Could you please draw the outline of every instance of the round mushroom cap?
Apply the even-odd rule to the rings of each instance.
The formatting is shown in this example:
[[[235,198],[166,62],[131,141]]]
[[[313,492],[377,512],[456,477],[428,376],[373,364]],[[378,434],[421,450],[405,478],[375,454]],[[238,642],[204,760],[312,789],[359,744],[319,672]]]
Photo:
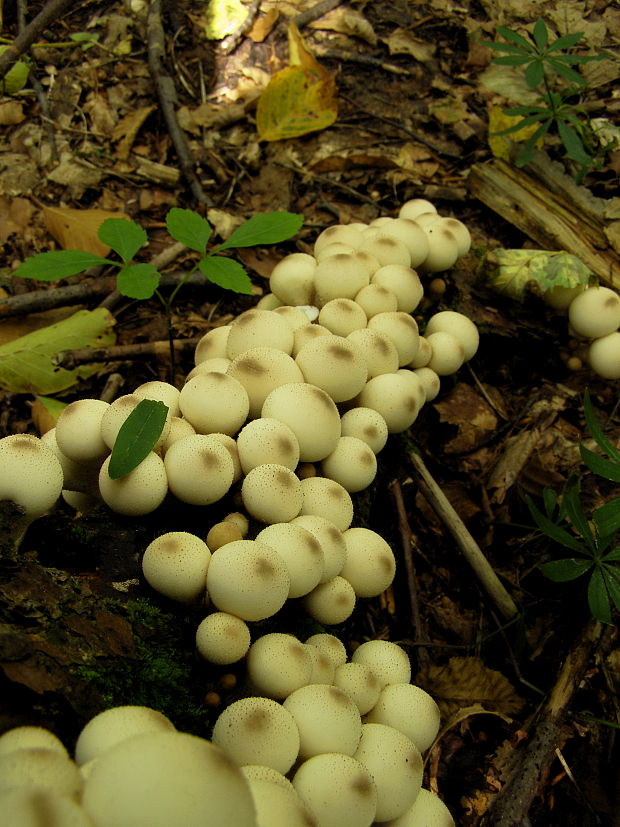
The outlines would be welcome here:
[[[200,339],[196,347],[194,359],[195,366],[208,359],[217,358],[227,358],[227,342],[230,331],[230,325],[223,325],[207,331]]]
[[[187,436],[195,435],[195,430],[189,421],[177,416],[172,416],[170,419],[170,428],[167,436],[161,445],[161,450],[164,455],[171,446],[175,442]]]
[[[205,542],[196,535],[182,531],[172,531],[159,536],[147,546],[142,561],[142,571],[146,580],[153,589],[167,597],[178,602],[190,604],[204,597],[206,588],[206,576],[211,554]]]
[[[36,788],[40,790],[49,790],[77,799],[82,788],[82,779],[77,766],[68,756],[63,754],[56,749],[48,749],[41,747],[23,747],[0,755],[0,792],[19,787]]]
[[[399,311],[376,314],[368,321],[368,329],[382,333],[393,342],[398,352],[399,366],[403,366],[410,363],[416,356],[419,345],[419,335],[417,323],[410,314]]]
[[[359,406],[344,413],[341,418],[342,435],[355,437],[366,443],[376,455],[384,448],[388,437],[387,423],[381,414],[370,408]]]
[[[180,393],[179,403],[182,414],[195,429],[197,433],[206,434],[217,432],[232,435],[236,433],[246,420],[250,407],[249,395],[243,385],[233,376],[216,372],[196,375],[184,385]]]
[[[455,237],[452,232],[442,225],[440,221],[436,221],[424,227],[429,243],[429,251],[426,258],[422,264],[421,269],[428,273],[434,273],[449,269],[455,264],[459,256],[459,246]]]
[[[615,379],[620,378],[620,332],[615,331],[604,336],[596,339],[590,344],[588,351],[588,360],[591,367],[600,377],[607,379]]]
[[[269,524],[281,522],[288,522],[299,514],[303,502],[301,481],[288,467],[274,463],[266,463],[252,468],[246,476],[242,484],[241,495],[245,509],[253,517],[261,522]]]
[[[408,250],[410,255],[410,267],[418,267],[425,259],[428,253],[428,240],[422,228],[413,219],[400,217],[395,219],[390,218],[380,226],[380,235],[385,235],[398,240],[404,244]]]
[[[436,207],[428,200],[420,198],[412,199],[404,203],[399,210],[399,218],[406,218],[412,220],[416,220],[419,215],[429,212],[437,213]]]
[[[335,665],[331,658],[316,647],[308,645],[308,649],[311,655],[313,666],[309,683],[314,684],[322,684],[333,685],[334,681]]]
[[[365,721],[384,724],[397,729],[411,739],[420,752],[424,752],[433,742],[439,730],[440,722],[440,710],[433,698],[426,692],[418,686],[407,683],[387,684],[382,690],[376,703],[366,716]]]
[[[222,445],[228,452],[233,462],[233,484],[240,480],[243,474],[239,457],[236,440],[227,434],[214,432],[209,435]]]
[[[437,225],[445,228],[451,232],[457,242],[458,248],[458,256],[461,257],[466,255],[469,251],[471,247],[471,235],[465,224],[453,217],[440,217]]]
[[[320,582],[326,582],[339,574],[345,562],[346,556],[346,548],[342,532],[332,521],[319,515],[309,514],[298,515],[292,522],[293,525],[298,525],[311,533],[318,541],[322,549],[324,562],[324,570]]]
[[[393,581],[396,569],[396,565],[394,555],[388,543],[377,532],[361,527],[350,528],[343,533],[347,552],[345,564],[339,575],[350,581],[357,597],[374,597],[382,593]]]
[[[284,708],[292,715],[298,727],[300,738],[299,757],[305,759],[322,753],[331,752],[353,755],[358,746],[361,732],[361,718],[358,708],[347,693],[336,687],[323,684],[309,684],[299,688],[287,696],[283,703]]]
[[[425,401],[428,402],[436,398],[440,390],[440,380],[438,374],[428,366],[424,366],[413,371],[418,378],[425,394]]]
[[[347,658],[347,654],[346,649],[340,638],[329,633],[317,633],[306,639],[305,644],[316,648],[330,658],[336,668],[346,662]]]
[[[398,301],[396,295],[386,287],[372,282],[360,290],[355,297],[355,303],[361,307],[368,319],[380,312],[396,311],[398,308]],[[344,334],[340,335],[348,335],[348,333]]]
[[[109,475],[109,457],[104,461],[99,474],[99,489],[102,499],[113,511],[130,516],[140,516],[150,513],[159,507],[165,498],[168,491],[168,481],[164,464],[159,455],[151,451],[141,463],[129,473],[119,479],[112,479]]]
[[[399,366],[399,357],[397,349],[391,339],[381,332],[368,327],[364,329],[356,330],[347,336],[347,340],[354,344],[357,349],[361,351],[366,363],[369,379],[381,374],[395,372]]]
[[[332,255],[343,253],[350,254],[355,252],[355,248],[347,244],[339,242],[335,242],[329,244],[323,248],[315,256],[317,263],[318,263]]]
[[[249,784],[239,769],[223,750],[207,741],[194,735],[176,732],[153,732],[134,736],[114,746],[98,759],[84,785],[83,805],[98,827],[170,827],[177,824],[186,827],[220,827],[233,824],[237,827],[256,827],[255,811]]]
[[[479,343],[479,334],[476,325],[465,315],[455,311],[447,310],[438,312],[429,318],[425,332],[426,336],[434,333],[440,331],[449,333],[459,340],[462,346],[465,361],[471,359],[478,349]]]
[[[195,505],[208,505],[221,499],[229,490],[234,478],[234,464],[228,449],[213,435],[196,434],[182,438],[173,444],[166,453],[164,461],[165,471],[171,492],[181,501]]]
[[[297,306],[310,304],[314,296],[314,274],[317,264],[313,256],[303,253],[293,253],[285,257],[275,265],[269,280],[270,290],[283,304]]]
[[[432,827],[455,827],[454,819],[444,802],[435,794],[425,788],[421,788],[414,802],[401,816],[384,823],[385,827],[420,827],[420,825],[432,825]]]
[[[56,454],[37,437],[25,435],[11,435],[0,439],[0,500],[10,500],[23,509],[26,516],[33,519],[47,512],[56,502],[61,494],[64,480],[62,466]]]
[[[314,462],[322,459],[333,450],[341,434],[340,417],[335,402],[324,390],[308,383],[294,383],[280,386],[272,391],[267,397],[261,412],[261,416],[276,419],[289,426],[297,438],[300,449],[300,460],[304,462]]]
[[[427,366],[432,356],[432,349],[425,337],[421,336],[420,335],[418,345],[419,343],[418,350],[414,358],[407,367],[414,369]]]
[[[439,376],[450,375],[457,372],[465,360],[465,353],[461,341],[451,333],[443,331],[437,331],[433,333],[425,335],[426,341],[430,344],[432,356],[426,366],[432,370]]]
[[[418,402],[418,407],[420,410],[427,400],[425,389],[419,377],[415,371],[407,368],[400,368],[396,373],[407,380],[412,391]]]
[[[324,554],[321,544],[313,534],[300,525],[290,522],[279,522],[266,527],[256,536],[257,540],[271,547],[280,555],[286,566],[290,577],[289,598],[295,598],[303,596],[313,589],[321,580],[324,570]]]
[[[185,379],[186,383],[198,375],[204,373],[209,373],[213,372],[220,373],[226,373],[231,363],[231,360],[225,357],[214,357],[205,360],[197,364],[187,375]]]
[[[371,484],[377,474],[377,461],[374,453],[367,443],[353,436],[343,436],[339,440],[337,445],[333,452],[321,462],[322,471],[324,476],[334,480],[344,487],[348,492],[358,492],[363,490]]]
[[[230,704],[219,716],[214,725],[211,741],[219,746],[240,766],[247,764],[259,764],[269,766],[283,774],[287,773],[297,759],[301,739],[293,716],[281,704],[272,699],[261,697],[247,697]]]
[[[293,778],[293,786],[322,827],[367,827],[374,821],[377,803],[377,791],[372,777],[366,768],[355,759],[348,755],[332,752],[313,756],[303,763],[297,770]]]
[[[206,582],[207,590],[212,603],[221,611],[227,612],[247,621],[257,621],[270,617],[279,611],[287,599],[290,586],[290,580],[285,563],[274,549],[263,543],[253,540],[237,540],[222,546],[213,553],[208,568]]]
[[[0,823],[12,827],[40,827],[43,823],[47,827],[54,825],[61,827],[94,827],[93,822],[82,807],[73,799],[54,790],[34,787],[16,787],[0,792]]]
[[[233,359],[227,371],[228,375],[234,377],[245,389],[249,398],[249,415],[252,419],[260,416],[261,409],[268,394],[277,387],[286,384],[305,381],[301,369],[292,357],[283,351],[267,347],[256,347],[248,350]]]
[[[303,605],[308,614],[320,623],[327,625],[332,625],[342,623],[351,616],[355,607],[356,595],[350,583],[341,576],[336,576],[330,580],[322,583],[303,598]]]
[[[126,420],[143,399],[135,394],[126,394],[116,399],[108,405],[101,419],[100,429],[101,437],[110,451],[114,446],[120,430]],[[158,450],[167,440],[171,426],[170,422],[171,418],[170,411],[168,411],[163,429],[153,449]]]
[[[60,463],[63,476],[63,489],[93,495],[98,498],[98,477],[101,464],[101,459],[84,462],[76,462],[63,454],[58,445],[56,438],[56,429],[51,427],[41,438],[41,442],[54,453]]]
[[[353,504],[349,493],[343,486],[333,480],[323,477],[316,476],[306,478],[300,481],[302,497],[302,505],[298,515],[314,515],[323,517],[330,521],[341,531],[346,530],[351,524],[353,517]]]
[[[67,758],[69,758],[68,752],[61,740],[51,731],[43,727],[32,725],[22,725],[6,731],[0,737],[0,755],[19,749],[35,747],[56,751]]]
[[[337,336],[345,337],[354,330],[365,328],[367,324],[367,315],[359,303],[349,298],[335,298],[324,304],[319,313],[318,320],[319,324],[326,328]],[[368,289],[369,285],[361,290]]]
[[[294,331],[301,327],[306,326],[311,320],[307,312],[307,305],[302,306],[282,305],[275,308],[274,312],[283,317]]]
[[[356,249],[361,245],[363,238],[359,226],[355,225],[344,225],[340,224],[330,226],[324,230],[318,235],[314,245],[314,252],[315,256],[321,252],[326,247],[335,243],[344,243]]]
[[[294,333],[294,342],[292,354],[293,359],[304,345],[321,337],[330,336],[334,335],[327,328],[317,323],[310,323],[302,327],[296,329]]]
[[[396,264],[408,267],[411,265],[411,257],[408,246],[399,239],[390,235],[384,234],[383,229],[380,229],[376,234],[372,233],[367,234],[363,243],[359,249],[358,253],[366,253],[374,257],[379,263],[380,267],[392,264]]]
[[[351,661],[357,663],[362,663],[370,667],[377,676],[382,686],[389,684],[402,683],[408,684],[411,678],[411,667],[408,655],[401,647],[392,642],[384,640],[370,640],[360,645],[352,654]]]
[[[247,423],[239,433],[237,437],[237,447],[242,470],[244,474],[248,474],[252,469],[262,464],[273,463],[284,466],[294,472],[299,462],[300,451],[299,443],[295,434],[288,425],[276,419],[267,417],[260,417]]]
[[[382,267],[373,274],[371,281],[371,286],[381,287],[387,290],[397,298],[397,307],[392,310],[409,313],[417,308],[423,296],[423,287],[416,271],[407,266],[396,264],[391,264]],[[424,237],[424,243],[428,246],[426,234],[418,226],[411,222]]]
[[[78,737],[75,748],[75,761],[81,766],[98,757],[120,742],[131,737],[148,732],[160,732],[177,731],[171,721],[162,713],[149,707],[138,705],[124,705],[109,708],[99,713],[89,720],[82,729]]]
[[[356,346],[345,338],[333,336],[334,337],[322,337],[305,345],[297,354],[295,361],[301,370],[304,381],[322,389],[337,403],[349,400],[356,396],[364,386],[368,377],[366,362],[363,355]]]
[[[315,303],[320,309],[331,300],[339,298],[346,298],[353,299],[360,289],[368,284],[370,280],[370,274],[368,268],[355,254],[343,253],[337,253],[326,258],[317,265],[314,275],[315,297]]]
[[[167,382],[159,381],[149,381],[138,386],[132,393],[140,399],[148,399],[163,402],[168,408],[170,417],[175,416],[179,416],[179,399],[180,391],[173,385]]]
[[[381,683],[371,668],[367,664],[352,662],[345,662],[337,667],[334,676],[334,684],[349,694],[358,707],[361,715],[365,715],[376,704],[381,691]]]
[[[234,522],[227,520],[223,520],[213,525],[210,529],[206,538],[206,542],[209,548],[213,552],[218,548],[230,542],[245,538],[239,527]]]
[[[410,427],[417,417],[421,406],[420,396],[414,390],[408,378],[396,373],[387,373],[376,376],[369,380],[359,395],[358,400],[359,406],[368,407],[380,413],[386,423],[389,433],[400,433]]]
[[[422,783],[423,765],[420,753],[414,743],[401,732],[391,727],[376,723],[363,724],[359,745],[353,756],[368,770],[374,780],[377,790],[377,809],[375,819],[381,822],[400,816],[412,805],[419,792]]]
[[[313,666],[313,661],[307,647],[292,635],[281,633],[269,633],[259,638],[251,645],[246,658],[247,675],[252,689],[258,693],[273,698],[282,699],[309,682]]]
[[[209,662],[222,665],[234,663],[244,657],[249,648],[251,639],[248,625],[241,619],[226,612],[213,612],[201,621],[196,632],[196,647],[199,654]]]
[[[279,785],[288,789],[292,788],[292,784],[286,776],[270,767],[263,765],[246,764],[241,767],[241,771],[248,780],[259,779],[265,780]]]
[[[101,434],[101,425],[102,419],[109,406],[107,402],[97,399],[81,399],[67,405],[62,411],[56,423],[56,439],[59,447],[64,455],[77,462],[86,462],[103,459],[110,452]]]
[[[599,338],[617,330],[620,325],[620,296],[612,289],[601,286],[594,286],[580,292],[571,302],[568,308],[569,323],[576,334],[585,338]]]
[[[253,308],[242,313],[232,322],[227,344],[226,356],[232,360],[251,348],[260,347],[267,347],[282,351],[290,355],[293,346],[294,336],[293,329],[287,320],[273,311],[263,310]]]

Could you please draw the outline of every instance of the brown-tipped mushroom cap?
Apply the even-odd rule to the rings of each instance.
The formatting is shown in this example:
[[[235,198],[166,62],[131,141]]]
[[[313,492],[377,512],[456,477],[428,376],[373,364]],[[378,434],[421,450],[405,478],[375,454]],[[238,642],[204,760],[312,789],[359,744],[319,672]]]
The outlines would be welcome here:
[[[377,474],[377,461],[374,453],[367,443],[353,436],[342,436],[333,452],[324,459],[321,464],[323,475],[336,481],[351,493],[362,491],[371,484]]]
[[[327,625],[340,624],[350,617],[355,607],[356,596],[352,586],[345,578],[338,576],[320,584],[302,599],[303,605],[308,614],[320,623]]]
[[[332,299],[345,298],[353,299],[360,289],[369,283],[370,277],[368,267],[353,254],[340,253],[328,257],[318,264],[314,274],[315,290],[315,304],[321,308]]]
[[[358,597],[373,597],[382,593],[393,581],[396,569],[396,565],[394,555],[388,543],[377,532],[361,527],[355,527],[343,532],[347,553],[345,564],[340,575],[349,581]]]
[[[426,337],[427,336],[439,331],[449,333],[456,337],[461,343],[463,350],[465,362],[475,355],[479,345],[479,335],[477,327],[468,317],[461,313],[454,311],[446,310],[434,314],[429,318],[425,332]]]
[[[243,482],[241,492],[243,503],[246,510],[250,515],[261,522],[269,524],[281,522],[287,522],[297,516],[301,509],[303,500],[301,482],[295,474],[288,467],[273,463],[265,463],[252,468],[246,476]]]
[[[152,512],[161,505],[168,491],[168,482],[163,461],[156,453],[150,452],[144,460],[132,471],[119,479],[111,479],[108,471],[110,458],[106,459],[101,468],[99,476],[99,489],[102,498],[111,509],[119,513],[131,516],[140,516]]]
[[[414,359],[419,347],[419,337],[418,326],[414,318],[407,313],[400,311],[375,314],[368,322],[368,329],[381,333],[391,340],[395,346],[398,353],[399,366],[407,365]]]
[[[270,290],[283,304],[297,306],[311,304],[314,294],[314,274],[317,264],[313,256],[303,253],[293,253],[282,259],[274,268],[271,274],[269,282]]]
[[[63,486],[63,471],[59,460],[53,451],[37,437],[25,435],[13,435],[0,439],[0,500],[10,500],[24,510],[26,518],[35,519],[48,511],[56,502],[60,496]]]
[[[321,388],[336,402],[346,401],[356,396],[365,385],[368,374],[365,357],[357,347],[345,338],[335,336],[318,339],[304,346],[297,355],[295,360],[301,371],[305,382]]]
[[[382,267],[373,274],[370,285],[380,286],[394,294],[397,300],[397,306],[394,310],[410,313],[417,308],[423,296],[423,287],[416,271],[406,266],[395,264],[391,264]],[[426,240],[426,236],[423,231],[419,230],[422,234]]]
[[[306,381],[300,368],[294,359],[288,354],[274,348],[264,347],[258,347],[249,349],[233,359],[227,371],[228,375],[236,379],[246,390],[249,400],[249,418],[255,418],[259,416],[265,400],[269,393],[277,387],[286,384]]]
[[[142,571],[146,580],[153,589],[167,597],[178,602],[190,604],[204,597],[206,586],[206,576],[211,554],[205,542],[197,536],[188,532],[174,531],[159,536],[147,546],[142,561]]]
[[[99,757],[109,749],[124,740],[131,737],[148,732],[167,731],[174,732],[175,728],[171,721],[162,713],[147,706],[135,705],[123,705],[109,708],[99,713],[90,719],[81,730],[76,743],[75,752],[75,760],[81,766],[94,759]]]
[[[249,398],[246,390],[238,380],[226,374],[213,372],[205,374],[199,374],[195,376],[184,385],[181,391],[179,400],[181,412],[199,434],[207,434],[217,432],[232,435],[236,433],[246,420],[250,406]]]
[[[238,315],[231,324],[231,328],[227,343],[226,356],[232,360],[251,348],[258,347],[270,347],[291,354],[294,338],[293,329],[286,319],[272,311],[250,309]]]
[[[294,691],[283,701],[283,706],[294,718],[298,728],[300,737],[299,757],[305,758],[324,753],[333,752],[351,755],[357,750],[361,733],[361,719],[358,708],[347,694],[336,687],[323,684],[309,684]]]
[[[234,464],[228,449],[212,435],[197,434],[192,436],[185,437],[174,443],[167,452],[164,460],[165,470],[171,492],[181,501],[195,505],[208,505],[221,499],[229,490],[234,478]]]
[[[261,636],[250,647],[246,662],[248,677],[252,689],[258,694],[278,699],[286,698],[292,692],[308,683],[312,670],[312,659],[305,645],[292,635],[275,632]]]
[[[97,460],[103,460],[109,451],[109,447],[104,441],[100,431],[102,419],[109,406],[107,402],[96,399],[80,399],[68,405],[61,413],[56,424],[56,437],[59,448],[69,458],[78,462],[87,462]]]
[[[369,379],[381,374],[395,372],[399,366],[399,356],[395,345],[385,334],[367,327],[366,329],[355,330],[347,336],[348,340],[355,345],[362,354],[366,362]]]
[[[360,406],[372,408],[378,412],[385,419],[389,433],[399,433],[410,427],[417,417],[421,404],[420,396],[414,392],[411,382],[401,374],[395,373],[385,373],[370,379],[359,395],[357,400]]]
[[[230,331],[230,325],[223,325],[208,331],[200,339],[196,347],[194,359],[195,365],[212,358],[227,358],[227,342]]]
[[[353,505],[350,495],[342,485],[330,479],[323,477],[316,476],[307,478],[301,481],[302,505],[300,515],[315,515],[323,517],[330,521],[341,531],[346,530],[351,524],[353,517]]]
[[[293,522],[281,522],[267,526],[257,535],[256,539],[273,548],[280,556],[286,565],[290,577],[289,598],[294,598],[302,596],[312,590],[320,581],[323,575],[325,565],[323,549],[320,543],[313,534],[302,526]]]
[[[367,315],[361,306],[354,299],[344,298],[337,298],[328,302],[321,308],[318,318],[319,324],[325,327],[337,336],[346,336],[354,330],[366,328],[367,322]]]
[[[242,469],[245,474],[249,473],[255,467],[269,462],[282,465],[294,471],[298,464],[300,455],[299,443],[295,434],[288,425],[274,418],[260,417],[247,423],[239,433],[237,439],[237,446]]]
[[[244,620],[229,613],[218,611],[210,614],[200,622],[196,632],[196,648],[201,657],[212,663],[223,665],[234,663],[246,655],[251,642],[250,631]]]
[[[370,408],[359,406],[351,409],[342,415],[341,419],[342,435],[355,437],[363,441],[377,454],[384,448],[388,437],[388,429],[384,417],[376,411]]]

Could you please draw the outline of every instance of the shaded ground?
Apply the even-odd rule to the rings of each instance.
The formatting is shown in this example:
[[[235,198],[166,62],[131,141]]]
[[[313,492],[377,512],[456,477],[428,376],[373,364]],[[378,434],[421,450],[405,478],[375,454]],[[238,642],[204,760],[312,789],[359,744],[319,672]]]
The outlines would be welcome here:
[[[515,28],[535,21],[541,4],[376,2],[341,8],[301,30],[314,54],[336,77],[340,110],[337,122],[326,131],[275,143],[258,142],[254,125],[256,98],[271,73],[287,63],[286,21],[304,6],[263,2],[252,31],[228,56],[202,36],[204,6],[179,2],[165,14],[166,60],[182,105],[177,113],[208,203],[200,207],[218,230],[254,213],[283,208],[304,214],[304,227],[294,242],[242,254],[259,296],[267,291],[268,272],[287,251],[308,251],[323,227],[395,214],[405,199],[423,196],[466,223],[473,236],[472,252],[430,290],[415,315],[421,325],[435,309],[460,309],[479,325],[482,347],[470,366],[443,381],[441,394],[406,434],[394,437],[381,455],[379,476],[371,489],[355,497],[356,521],[382,533],[396,550],[400,575],[385,598],[360,602],[353,617],[336,631],[351,646],[369,636],[387,637],[408,646],[417,680],[442,701],[446,717],[479,702],[487,712],[455,722],[432,749],[426,781],[443,795],[460,825],[479,824],[509,774],[519,743],[536,732],[538,708],[589,616],[582,583],[550,584],[536,568],[557,553],[534,530],[522,496],[540,497],[545,485],[558,490],[579,463],[578,440],[586,436],[581,402],[587,385],[610,440],[618,443],[617,386],[566,365],[574,351],[563,320],[532,296],[521,305],[491,292],[478,272],[485,250],[532,244],[525,235],[476,198],[468,184],[470,168],[491,158],[487,140],[487,106],[504,101],[479,81],[492,56],[479,40],[493,38],[496,22]],[[158,598],[139,581],[139,555],[153,536],[174,528],[204,534],[235,503],[228,501],[205,511],[171,503],[139,522],[103,510],[80,516],[64,505],[31,527],[17,557],[6,554],[1,562],[1,728],[29,721],[51,726],[71,744],[85,719],[109,703],[144,703],[161,709],[180,727],[206,735],[218,701],[242,692],[242,669],[224,673],[195,661],[192,636],[200,613],[184,612]],[[145,261],[169,246],[162,219],[170,206],[200,208],[183,176],[153,89],[145,54],[145,6],[85,2],[45,29],[34,52],[48,115],[30,90],[0,103],[3,143],[0,153],[0,228],[6,249],[2,269],[8,294],[33,288],[10,277],[13,265],[35,252],[53,248],[41,205],[123,210],[150,232]],[[529,815],[532,825],[617,824],[619,776],[614,729],[594,720],[619,723],[617,640],[609,630],[594,648],[564,724],[561,753],[544,775]],[[505,628],[422,493],[407,455],[415,446],[522,610],[519,621]],[[613,82],[617,75],[620,10],[595,3],[559,2],[544,7],[548,23],[564,31],[586,31],[589,47],[611,49],[609,74],[593,78],[586,98],[592,114],[618,118]],[[209,286],[182,291],[173,316],[175,337],[196,337],[257,301]],[[166,325],[158,303],[122,301],[113,306],[119,345],[166,339]],[[168,378],[169,362],[163,358],[110,364],[61,398],[99,397],[110,373],[121,373],[126,391],[151,378]],[[2,435],[35,430],[31,395],[4,392],[0,407]],[[617,192],[617,152],[583,182],[600,199]],[[256,634],[277,629],[307,636],[317,629],[292,608],[256,627]],[[582,486],[592,508],[609,498],[610,490],[588,476]],[[31,319],[2,321],[3,342],[23,334]],[[407,578],[401,532],[411,531],[415,576]],[[85,51],[68,40],[76,31],[99,35],[99,44]],[[14,37],[16,6],[5,3],[3,36]],[[194,363],[182,354],[174,378],[178,385]],[[399,514],[392,496],[398,480],[406,510]],[[173,263],[177,271],[192,264],[185,253]]]

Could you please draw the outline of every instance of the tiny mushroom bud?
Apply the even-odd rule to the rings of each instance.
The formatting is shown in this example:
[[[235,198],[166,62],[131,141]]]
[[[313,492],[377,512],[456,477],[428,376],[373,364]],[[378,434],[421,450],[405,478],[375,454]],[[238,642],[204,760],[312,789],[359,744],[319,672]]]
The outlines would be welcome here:
[[[317,264],[313,256],[303,253],[294,253],[282,259],[274,268],[270,276],[269,285],[273,294],[285,304],[295,306],[311,304],[314,296],[314,274]]]
[[[243,482],[241,492],[244,506],[251,516],[264,523],[288,522],[299,514],[303,504],[302,483],[293,472],[285,466],[274,463],[265,463],[252,468],[246,476]]]
[[[397,299],[397,306],[394,310],[410,313],[418,306],[423,296],[423,288],[416,271],[407,266],[396,264],[391,264],[382,267],[373,274],[371,281],[371,285],[381,286],[395,295]],[[422,234],[426,242],[426,236],[423,231],[419,230]]]
[[[200,435],[216,432],[232,435],[236,433],[246,420],[250,406],[248,394],[243,385],[235,378],[226,374],[212,372],[196,375],[183,386],[179,400],[181,412]]]
[[[388,430],[386,422],[383,416],[373,409],[361,406],[351,409],[342,415],[341,419],[342,435],[356,437],[367,443],[374,453],[378,454],[385,446],[388,436]]]
[[[89,720],[82,729],[78,737],[75,748],[75,761],[81,766],[98,757],[121,741],[146,732],[167,731],[174,732],[175,728],[171,721],[162,713],[147,706],[133,705],[122,705],[107,709],[99,713]]]
[[[206,332],[199,341],[196,347],[194,358],[195,365],[212,358],[227,358],[227,342],[230,331],[230,325],[224,325],[212,329]]]
[[[319,515],[329,520],[341,531],[346,530],[351,524],[353,517],[353,506],[351,498],[347,490],[341,485],[333,480],[318,476],[310,477],[300,481],[302,500],[300,515]]]
[[[290,577],[289,598],[296,598],[305,595],[318,585],[323,575],[324,569],[324,554],[320,543],[312,533],[298,524],[290,522],[279,522],[266,527],[255,537],[258,541],[264,543],[274,549],[280,555],[286,566]]]
[[[440,713],[439,708],[433,698],[420,687],[407,683],[387,684],[381,691],[376,703],[366,716],[365,721],[384,724],[396,728],[413,741],[420,752],[425,751],[431,745],[438,733],[440,724]]]
[[[104,461],[99,474],[99,491],[104,502],[115,512],[131,516],[140,516],[150,513],[159,507],[163,501],[168,491],[168,482],[164,463],[158,455],[151,451],[141,463],[129,473],[118,479],[112,479],[109,475],[109,457]]]
[[[212,552],[229,542],[239,540],[244,538],[238,526],[234,523],[230,521],[224,520],[212,526],[207,535],[206,542],[209,548]]]
[[[382,593],[393,581],[396,568],[394,555],[389,545],[377,532],[361,527],[355,527],[343,532],[347,553],[345,564],[339,575],[349,581],[358,597],[373,597]]]
[[[268,347],[283,351],[289,355],[292,351],[294,336],[293,329],[286,319],[272,311],[250,309],[238,315],[231,324],[231,328],[227,343],[226,356],[232,360],[237,356],[254,347]]]
[[[347,580],[340,576],[335,576],[331,580],[321,583],[302,599],[304,608],[312,618],[325,625],[332,625],[341,623],[351,616],[355,607],[356,596],[352,586]]]
[[[432,354],[427,366],[439,376],[449,375],[457,372],[465,360],[465,353],[461,341],[451,333],[443,331],[438,331],[424,336],[431,347]]]
[[[196,631],[196,648],[201,657],[210,662],[221,665],[233,663],[245,656],[250,646],[250,631],[244,620],[226,612],[218,612],[210,614],[202,620]]]
[[[286,467],[294,471],[298,464],[300,453],[299,443],[295,434],[285,423],[273,418],[261,417],[247,423],[239,433],[237,439],[237,445],[241,466],[244,474],[248,474],[253,468],[266,463],[275,463]]]
[[[363,663],[370,667],[377,676],[382,686],[394,683],[409,683],[411,676],[411,667],[408,655],[401,647],[394,643],[384,640],[370,640],[360,645],[354,652],[351,658],[352,662]]]
[[[321,827],[367,827],[374,821],[377,803],[377,791],[372,777],[366,768],[355,759],[348,755],[335,752],[327,752],[309,758],[297,770],[293,778],[293,786],[314,816]]]
[[[25,522],[31,521],[47,512],[56,502],[60,496],[63,486],[63,470],[60,462],[53,450],[35,436],[25,435],[11,435],[0,439],[0,500],[13,502],[24,511]]]
[[[415,358],[419,345],[419,337],[418,326],[414,318],[407,313],[400,311],[376,314],[368,321],[368,329],[382,333],[394,343],[398,353],[399,366],[407,365]]]
[[[577,295],[570,304],[568,310],[569,323],[576,334],[585,338],[599,338],[617,330],[620,325],[620,296],[612,289],[601,286],[595,286],[587,289]]]
[[[208,505],[221,499],[229,490],[234,478],[234,464],[228,449],[224,446],[212,435],[197,434],[180,439],[169,448],[164,458],[165,472],[171,492],[181,501],[194,505]]]
[[[101,432],[101,424],[103,416],[109,407],[109,403],[96,399],[80,399],[64,408],[59,417],[56,424],[56,439],[61,452],[71,459],[78,462],[87,462],[95,460],[103,460],[109,452],[109,448],[104,441]]]
[[[330,300],[321,308],[318,318],[319,324],[338,336],[346,336],[354,330],[365,328],[367,324],[367,315],[359,303],[349,298],[338,298]],[[368,289],[368,285],[363,289]]]
[[[606,379],[616,379],[620,378],[620,332],[615,331],[594,340],[590,345],[588,351],[588,360],[591,367],[598,375]]]
[[[323,684],[308,684],[290,693],[283,702],[283,706],[293,717],[298,727],[300,738],[299,757],[306,758],[323,753],[332,752],[352,755],[358,747],[361,731],[361,718],[358,708],[347,693],[336,687]]]
[[[401,207],[399,211],[399,218],[406,218],[412,220],[416,220],[419,215],[429,212],[437,213],[435,206],[427,200],[418,198],[405,202]]]
[[[438,331],[450,333],[461,342],[465,361],[467,361],[473,357],[477,351],[479,344],[479,334],[476,326],[466,315],[453,311],[447,310],[436,313],[429,318],[425,332],[426,337]]]
[[[459,248],[455,236],[439,222],[434,222],[429,226],[424,228],[429,242],[429,251],[427,256],[420,268],[428,273],[433,273],[446,270],[453,266],[457,260],[459,255]]]
[[[264,402],[269,393],[275,388],[285,384],[305,381],[304,375],[295,360],[289,355],[280,350],[267,347],[256,347],[247,350],[233,359],[226,373],[237,380],[246,390],[249,400],[249,418],[259,417]]]
[[[336,669],[333,683],[350,695],[358,707],[361,715],[365,715],[377,703],[381,690],[381,684],[371,667],[362,663],[346,662],[339,665]]]
[[[174,531],[159,536],[147,546],[142,561],[142,572],[149,585],[158,592],[171,599],[183,603],[191,604],[204,596],[207,570],[211,556],[211,552],[205,542],[195,535],[188,532]]]
[[[352,436],[343,436],[339,440],[334,451],[323,460],[321,464],[323,475],[338,482],[348,491],[352,493],[362,491],[371,484],[377,474],[377,461],[374,452],[364,441]]]
[[[316,295],[315,303],[320,309],[331,300],[339,298],[346,298],[353,299],[360,289],[370,282],[370,273],[366,266],[352,254],[340,253],[328,257],[318,264],[314,275]]]
[[[312,658],[305,645],[292,635],[277,632],[264,635],[256,640],[250,647],[246,661],[248,678],[254,691],[272,698],[283,699],[297,689],[307,684],[310,678],[313,666]]]
[[[345,338],[333,336],[318,339],[305,345],[298,353],[295,360],[306,382],[322,389],[336,402],[342,402],[351,399],[357,395],[365,385],[368,373],[364,356],[356,346]]]

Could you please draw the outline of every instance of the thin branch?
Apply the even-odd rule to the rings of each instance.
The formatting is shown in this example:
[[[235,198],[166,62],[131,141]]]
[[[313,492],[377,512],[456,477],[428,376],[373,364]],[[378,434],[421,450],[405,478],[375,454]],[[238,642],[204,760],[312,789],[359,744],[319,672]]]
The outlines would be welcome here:
[[[330,11],[342,4],[343,0],[322,0],[320,2],[294,17],[292,21],[301,29],[303,27],[325,15]]]
[[[167,340],[126,345],[113,346],[101,348],[90,348],[62,351],[56,354],[53,361],[56,366],[67,369],[72,369],[81,364],[97,362],[106,362],[124,360],[134,360],[147,359],[153,356],[164,356],[169,357],[171,344],[176,352],[194,351],[201,337],[186,339],[178,339],[171,342]]]
[[[236,32],[234,32],[223,39],[219,45],[218,52],[223,55],[228,55],[235,51],[243,39],[252,28],[261,4],[261,0],[252,0],[248,8],[247,16]]]

